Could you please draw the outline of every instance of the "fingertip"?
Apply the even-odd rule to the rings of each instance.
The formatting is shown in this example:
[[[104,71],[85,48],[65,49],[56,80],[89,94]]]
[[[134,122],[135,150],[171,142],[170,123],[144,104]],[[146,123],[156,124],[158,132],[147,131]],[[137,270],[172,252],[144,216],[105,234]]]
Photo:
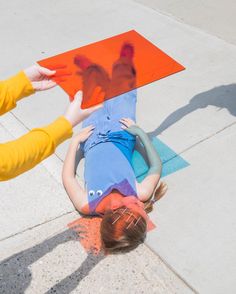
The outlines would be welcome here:
[[[83,94],[82,90],[78,90],[80,91],[77,91],[76,95],[82,95]]]
[[[45,75],[50,76],[54,75],[56,72],[55,70],[51,70],[45,67],[39,66],[38,68],[40,72],[41,70],[41,73]]]
[[[82,99],[82,91],[79,91],[75,94],[74,99],[75,100],[81,101]]]
[[[78,97],[82,96],[82,91],[80,90],[76,92],[74,96],[74,97]]]

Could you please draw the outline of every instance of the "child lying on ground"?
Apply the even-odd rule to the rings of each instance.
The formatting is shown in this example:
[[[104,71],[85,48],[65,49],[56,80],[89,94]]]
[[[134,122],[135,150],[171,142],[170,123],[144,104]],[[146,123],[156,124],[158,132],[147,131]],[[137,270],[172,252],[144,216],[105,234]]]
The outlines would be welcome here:
[[[122,49],[119,60],[113,64],[112,80],[108,86],[108,76],[100,66],[93,64],[86,58],[77,57],[76,61],[84,72],[86,79],[84,94],[90,90],[89,85],[94,84],[99,80],[99,85],[113,92],[122,88],[126,93],[105,101],[103,107],[93,113],[83,121],[83,130],[73,138],[68,150],[64,163],[62,175],[63,183],[69,197],[77,210],[83,214],[90,215],[100,215],[102,219],[100,232],[104,249],[109,252],[129,251],[144,241],[148,227],[149,221],[147,213],[151,211],[154,202],[166,193],[166,185],[160,182],[160,178],[162,166],[160,158],[147,135],[142,129],[135,124],[137,93],[135,86],[136,72],[132,63],[132,46],[125,44]],[[149,170],[147,175],[141,183],[137,182],[131,162],[137,135],[140,139],[146,151],[149,163]],[[84,173],[85,187],[81,187],[75,176],[75,163],[76,153],[79,147],[83,151],[85,159],[85,169]]]
[[[136,100],[134,91],[120,96],[106,102],[103,108],[93,113],[83,124],[85,128],[73,138],[68,150],[64,164],[62,176],[64,186],[72,202],[77,210],[83,214],[90,215],[98,215],[102,217],[101,228],[101,238],[105,250],[110,252],[125,251],[131,250],[144,241],[148,227],[148,218],[147,213],[152,210],[153,203],[161,197],[166,191],[166,184],[159,183],[161,172],[161,162],[157,153],[148,137],[143,130],[136,125],[132,119],[128,118],[120,118],[118,121],[117,110],[115,116],[111,109],[121,109],[113,106],[122,101],[124,111],[132,109],[125,107],[125,103]],[[140,138],[145,148],[150,166],[148,174],[141,183],[137,183],[131,163],[132,154],[134,150],[135,140],[136,135]],[[85,158],[85,170],[84,174],[85,182],[85,188],[81,187],[76,178],[75,173],[75,163],[76,153],[79,146],[83,150]],[[111,118],[105,123],[108,113]]]

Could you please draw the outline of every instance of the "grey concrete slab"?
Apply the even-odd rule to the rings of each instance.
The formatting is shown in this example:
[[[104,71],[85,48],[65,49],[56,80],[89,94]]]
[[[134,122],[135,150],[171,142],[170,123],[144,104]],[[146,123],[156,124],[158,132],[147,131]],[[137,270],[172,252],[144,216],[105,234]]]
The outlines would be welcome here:
[[[235,29],[236,24],[235,17],[236,9],[236,5],[234,0],[225,0],[227,1],[213,0],[200,1],[194,0],[180,0],[135,0],[135,2],[141,3],[148,7],[152,8],[170,16],[175,18],[180,21],[196,27],[207,32],[234,44],[236,44]]]
[[[141,246],[134,251],[128,254],[115,256],[95,256],[86,253],[78,240],[78,237],[73,232],[66,229],[66,224],[79,216],[75,213],[72,213],[37,227],[32,230],[19,234],[0,243],[0,292],[9,294],[22,293],[31,293],[35,294],[42,293],[120,293],[195,293],[187,286],[154,254],[144,245]]]
[[[169,190],[165,198],[160,201],[151,215],[152,220],[157,223],[157,229],[148,235],[147,244],[156,252],[196,289],[200,293],[234,293],[236,289],[236,283],[235,279],[236,273],[235,253],[236,243],[236,219],[235,210],[236,200],[235,198],[236,188],[234,184],[235,172],[236,124],[220,132],[220,133],[185,152],[184,156],[191,165],[166,179],[169,186]]]

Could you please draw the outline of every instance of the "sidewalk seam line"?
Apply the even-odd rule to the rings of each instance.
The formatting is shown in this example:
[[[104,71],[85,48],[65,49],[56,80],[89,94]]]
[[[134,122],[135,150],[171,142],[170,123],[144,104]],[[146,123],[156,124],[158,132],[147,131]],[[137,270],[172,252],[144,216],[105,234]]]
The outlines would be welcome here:
[[[144,241],[145,246],[152,252],[156,255],[158,256],[158,257],[165,266],[177,277],[189,288],[196,294],[199,294],[199,292],[190,285],[178,272],[177,274],[177,271],[156,252],[145,242]]]
[[[27,228],[14,234],[8,236],[1,239],[0,238],[0,242],[3,241],[4,241],[13,237],[17,236],[26,232],[34,229],[35,228],[40,227],[42,225],[49,223],[62,217],[66,215],[68,215],[76,211],[74,210],[67,212],[60,215],[56,217],[45,221],[39,224],[34,225],[34,226]]]
[[[14,137],[10,131],[0,122],[0,126],[6,131],[6,133],[10,135],[10,137],[13,137],[14,139]]]
[[[180,24],[184,25],[197,31],[198,32],[206,34],[223,42],[234,47],[236,47],[236,45],[235,44],[220,37],[208,31],[206,31],[198,27],[185,22],[180,18],[163,10],[162,10],[148,6],[145,5],[145,4],[138,2],[135,0],[129,0],[132,2],[137,5],[141,6],[160,14],[161,15],[177,22]]]
[[[196,146],[208,140],[222,132],[236,124],[236,121],[234,121],[234,122],[226,126],[212,134],[204,138],[199,141],[188,147],[182,151],[177,154],[180,155],[189,151]],[[174,158],[173,156],[172,160]]]

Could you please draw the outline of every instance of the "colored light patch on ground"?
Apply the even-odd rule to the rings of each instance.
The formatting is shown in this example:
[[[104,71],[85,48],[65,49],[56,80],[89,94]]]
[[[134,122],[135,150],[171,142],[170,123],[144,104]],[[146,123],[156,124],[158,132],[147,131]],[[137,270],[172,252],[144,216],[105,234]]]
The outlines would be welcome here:
[[[85,250],[87,252],[94,255],[97,255],[102,253],[102,247],[100,235],[100,230],[101,220],[103,220],[99,217],[80,217],[67,225],[70,229],[74,231],[78,235],[78,239]]]
[[[105,98],[104,95],[91,95],[92,91],[89,96],[84,95],[82,103],[82,108],[87,108],[96,104],[101,103],[104,99],[108,99],[131,90],[133,88],[137,88],[147,84],[183,70],[184,67],[134,30],[132,30],[88,45],[39,61],[39,64],[50,69],[55,69],[59,67],[66,68],[71,74],[60,79],[60,73],[56,80],[57,82],[72,99],[78,90],[83,90],[83,86],[85,87],[83,80],[83,74],[81,74],[81,68],[86,68],[90,61],[94,64],[99,65],[106,73],[109,81],[114,79],[114,66],[121,57],[130,60],[134,67],[136,72],[134,84],[130,85],[132,80],[121,81],[121,73],[116,77],[116,81],[111,84],[113,88]],[[90,89],[94,87],[101,86],[100,83],[104,84],[100,78],[95,78],[89,87]],[[128,50],[122,50],[124,44],[131,44],[131,52]],[[124,65],[123,70],[123,74],[125,77],[126,70]]]
[[[106,254],[107,256],[107,253],[103,251],[102,244],[100,234],[100,229],[102,218],[100,217],[80,217],[67,225],[69,229],[73,230],[76,233],[81,244],[87,253],[95,255]],[[150,231],[156,228],[155,224],[150,220],[148,224],[148,231]]]
[[[182,158],[182,157],[178,155],[170,148],[159,139],[155,137],[151,140],[160,157],[163,165],[162,170],[162,174],[161,176],[162,178],[175,172],[188,166],[189,166],[189,163]],[[148,170],[148,165],[144,157],[139,151],[135,150],[132,159],[132,165],[134,169],[137,180],[140,182],[144,179],[147,174]]]

